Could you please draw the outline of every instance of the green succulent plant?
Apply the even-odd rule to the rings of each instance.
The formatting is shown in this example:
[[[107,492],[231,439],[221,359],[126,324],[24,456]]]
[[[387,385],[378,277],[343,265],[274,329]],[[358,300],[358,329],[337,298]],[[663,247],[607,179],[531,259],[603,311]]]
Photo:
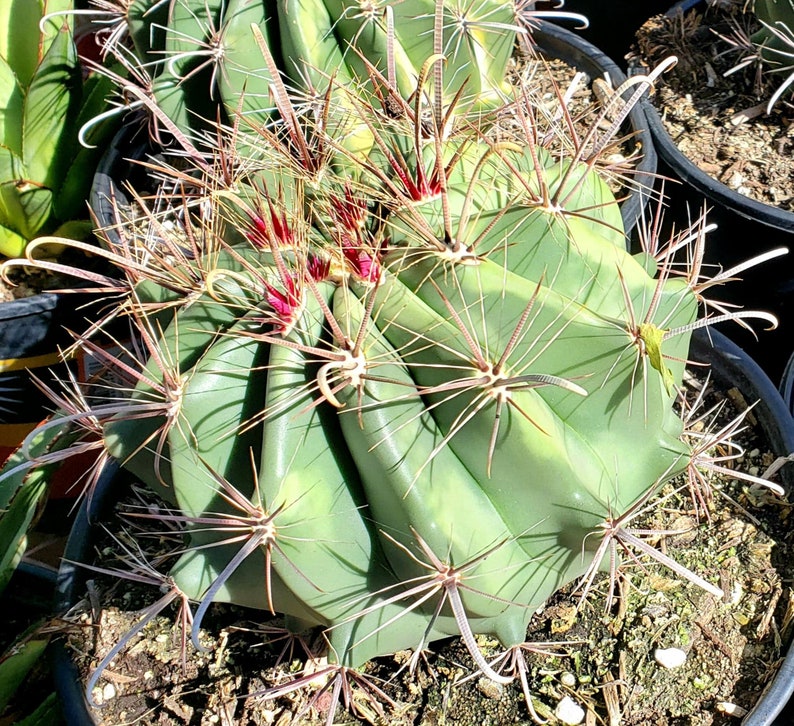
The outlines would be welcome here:
[[[103,110],[112,86],[108,78],[96,73],[83,80],[68,12],[73,8],[72,0],[4,0],[0,5],[0,256],[17,257],[23,254],[28,242],[38,235],[57,233],[82,239],[90,234],[91,224],[79,222],[88,218],[86,203],[95,167],[102,149],[98,145],[109,134],[106,126],[96,128],[88,139],[96,148],[83,147],[78,140],[80,128]]]
[[[115,356],[101,347],[102,322],[79,343],[109,372],[108,384],[53,393],[62,415],[39,429],[0,478],[14,483],[38,462],[51,465],[73,448],[96,448],[100,464],[113,457],[168,503],[169,509],[143,516],[185,531],[179,557],[156,581],[169,590],[133,631],[168,603],[196,604],[191,636],[201,650],[200,625],[211,603],[222,601],[282,614],[287,631],[319,627],[329,648],[327,673],[334,683],[367,685],[356,669],[371,658],[460,634],[478,670],[497,682],[518,678],[527,625],[534,611],[561,586],[579,579],[586,592],[599,568],[608,567],[618,546],[638,547],[717,595],[719,588],[680,567],[628,530],[627,523],[672,475],[695,470],[706,454],[687,439],[676,404],[692,329],[747,312],[705,313],[700,274],[672,275],[674,247],[629,255],[616,199],[594,167],[603,144],[598,127],[569,155],[541,142],[538,115],[525,88],[514,96],[512,136],[492,139],[477,110],[465,109],[466,124],[446,124],[460,97],[448,101],[439,57],[429,56],[407,97],[390,73],[377,73],[354,89],[330,79],[318,114],[300,114],[305,95],[271,79],[280,112],[265,128],[217,127],[211,152],[189,143],[192,172],[173,171],[170,204],[116,230],[121,238],[107,254],[126,274],[114,289],[115,314],[129,320],[138,343],[131,356]],[[512,656],[515,672],[490,665],[474,635],[491,634]],[[366,151],[345,145],[350,114],[372,140]],[[126,638],[100,664],[87,687],[91,690]],[[272,698],[310,682],[306,677],[264,694]]]
[[[790,0],[755,0],[752,10],[762,26],[751,38],[752,43],[756,46],[761,58],[771,73],[786,75],[784,79],[771,96],[767,108],[767,113],[780,98],[784,96],[794,83],[794,2]]]

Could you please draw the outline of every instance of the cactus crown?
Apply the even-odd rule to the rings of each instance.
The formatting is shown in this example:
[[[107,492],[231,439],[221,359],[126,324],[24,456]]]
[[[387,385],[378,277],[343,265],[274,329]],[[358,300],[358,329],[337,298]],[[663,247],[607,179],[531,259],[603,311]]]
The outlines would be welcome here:
[[[482,657],[473,634],[492,634],[519,659],[531,613],[562,585],[582,577],[586,589],[609,549],[632,538],[623,524],[669,477],[696,466],[700,453],[689,444],[675,406],[692,328],[744,313],[715,314],[701,304],[706,285],[694,271],[682,276],[672,262],[678,247],[699,250],[700,234],[632,256],[627,251],[617,201],[594,167],[605,144],[598,127],[569,153],[551,152],[542,133],[542,109],[523,88],[509,98],[516,134],[507,140],[494,134],[485,112],[443,79],[462,73],[454,61],[444,69],[435,48],[414,51],[424,57],[407,95],[401,78],[362,52],[368,76],[351,86],[330,76],[318,106],[304,107],[305,89],[289,91],[276,74],[271,78],[279,117],[259,125],[216,126],[210,149],[180,133],[191,171],[170,171],[170,194],[138,224],[120,223],[106,253],[125,272],[122,282],[102,281],[121,297],[112,314],[129,320],[137,344],[131,358],[110,355],[100,345],[102,324],[78,343],[102,363],[123,395],[107,397],[105,385],[56,396],[64,416],[31,438],[31,452],[46,433],[67,423],[99,437],[92,446],[118,460],[168,501],[172,509],[158,518],[184,527],[186,547],[169,572],[175,596],[199,603],[192,619],[195,647],[203,614],[214,600],[283,613],[290,628],[321,627],[330,650],[331,672],[343,680],[369,658],[460,633],[478,669],[495,681],[509,682],[515,674],[498,672]],[[440,2],[427,10],[436,47],[444,38],[437,16],[455,9]],[[498,93],[487,72],[475,84],[476,99]],[[160,72],[178,71],[178,53]],[[558,123],[551,127],[571,140],[568,128]]]

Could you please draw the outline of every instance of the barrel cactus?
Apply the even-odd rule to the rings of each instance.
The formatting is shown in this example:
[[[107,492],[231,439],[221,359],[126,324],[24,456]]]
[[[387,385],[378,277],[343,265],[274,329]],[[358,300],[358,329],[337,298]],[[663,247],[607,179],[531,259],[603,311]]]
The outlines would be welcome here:
[[[669,478],[690,468],[697,459],[675,407],[692,329],[715,319],[702,314],[700,276],[675,275],[666,253],[629,255],[617,202],[582,145],[569,157],[542,144],[527,94],[516,97],[512,137],[497,137],[475,122],[448,127],[443,77],[432,72],[441,59],[431,57],[418,74],[412,100],[401,97],[398,80],[375,72],[369,97],[332,80],[318,114],[299,114],[304,95],[278,88],[280,118],[268,128],[217,127],[212,156],[187,154],[195,173],[174,172],[179,201],[135,224],[122,223],[106,255],[122,266],[127,278],[116,285],[118,312],[132,323],[140,355],[115,357],[97,344],[102,324],[80,342],[112,378],[75,395],[53,394],[65,411],[38,436],[71,424],[87,434],[85,443],[118,460],[171,506],[156,518],[185,528],[185,544],[167,576],[182,602],[196,602],[192,640],[199,649],[201,620],[212,603],[222,601],[281,614],[289,631],[319,627],[328,645],[328,673],[340,684],[371,658],[460,634],[478,670],[495,681],[508,682],[519,674],[493,667],[479,649],[475,634],[492,635],[519,660],[531,614],[561,586],[581,578],[586,588],[616,542],[641,542],[621,525]],[[334,134],[351,115],[372,141],[365,153]],[[685,573],[714,594],[717,586]],[[97,668],[95,683],[117,648]]]

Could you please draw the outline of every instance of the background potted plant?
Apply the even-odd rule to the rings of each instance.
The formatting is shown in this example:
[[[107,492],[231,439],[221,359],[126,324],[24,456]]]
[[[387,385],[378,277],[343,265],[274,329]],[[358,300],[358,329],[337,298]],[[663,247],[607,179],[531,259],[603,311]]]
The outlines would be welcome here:
[[[661,81],[645,109],[660,161],[660,173],[682,181],[683,185],[667,185],[671,209],[667,223],[683,227],[705,200],[710,208],[710,219],[718,228],[719,242],[713,244],[708,263],[730,267],[749,253],[789,245],[794,225],[791,190],[785,191],[790,179],[791,140],[785,129],[790,101],[785,56],[773,51],[783,50],[792,11],[788,0],[769,3],[736,3],[699,1],[674,3],[663,15],[653,17],[640,31],[629,63],[639,69],[665,55],[676,55],[678,62]],[[730,333],[758,360],[773,379],[778,380],[785,364],[786,341],[790,338],[792,283],[790,264],[782,264],[766,271],[757,270],[747,274],[745,303],[775,311],[783,323],[762,345],[752,336],[737,330]],[[767,198],[751,198],[757,191],[766,191]]]
[[[43,259],[41,269],[58,272],[57,254],[64,251],[56,246],[28,246],[38,235],[53,234],[84,242],[90,238],[92,227],[86,204],[96,165],[113,130],[109,124],[97,124],[82,141],[78,137],[82,126],[105,109],[113,84],[100,73],[90,73],[80,62],[71,16],[72,0],[10,0],[0,5],[0,224],[0,259],[23,257],[27,251]],[[41,272],[31,277],[6,267],[8,275],[0,283],[0,459],[4,460],[32,428],[47,414],[42,406],[44,399],[29,378],[29,369],[46,378],[48,367],[60,363],[59,349],[71,341],[64,327],[83,328],[86,313],[79,310],[89,298],[72,295],[40,295],[41,289],[75,285],[71,277],[48,277]],[[74,247],[67,262],[82,264],[89,270],[95,263]]]

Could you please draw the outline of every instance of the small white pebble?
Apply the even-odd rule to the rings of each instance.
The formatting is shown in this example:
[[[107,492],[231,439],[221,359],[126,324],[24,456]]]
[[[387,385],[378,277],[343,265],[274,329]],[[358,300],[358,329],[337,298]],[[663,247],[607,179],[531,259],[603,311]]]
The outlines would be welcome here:
[[[102,689],[102,701],[106,703],[111,700],[116,696],[116,689],[112,683],[107,683]]]
[[[557,704],[554,714],[557,719],[564,724],[574,726],[583,722],[585,717],[585,711],[575,702],[570,697],[566,696]]]
[[[716,708],[718,711],[727,715],[734,716],[738,718],[742,718],[747,714],[747,710],[740,706],[732,703],[723,701],[716,704]]]
[[[575,686],[577,681],[576,677],[573,673],[567,672],[563,672],[560,676],[560,681],[563,685],[571,688]]]
[[[153,671],[149,670],[147,670],[144,674],[143,676],[144,680],[148,680],[153,679],[154,675]]]
[[[657,663],[664,668],[671,669],[677,668],[683,665],[687,661],[687,656],[685,652],[678,648],[668,648],[666,649],[656,649],[654,653],[654,657]]]

